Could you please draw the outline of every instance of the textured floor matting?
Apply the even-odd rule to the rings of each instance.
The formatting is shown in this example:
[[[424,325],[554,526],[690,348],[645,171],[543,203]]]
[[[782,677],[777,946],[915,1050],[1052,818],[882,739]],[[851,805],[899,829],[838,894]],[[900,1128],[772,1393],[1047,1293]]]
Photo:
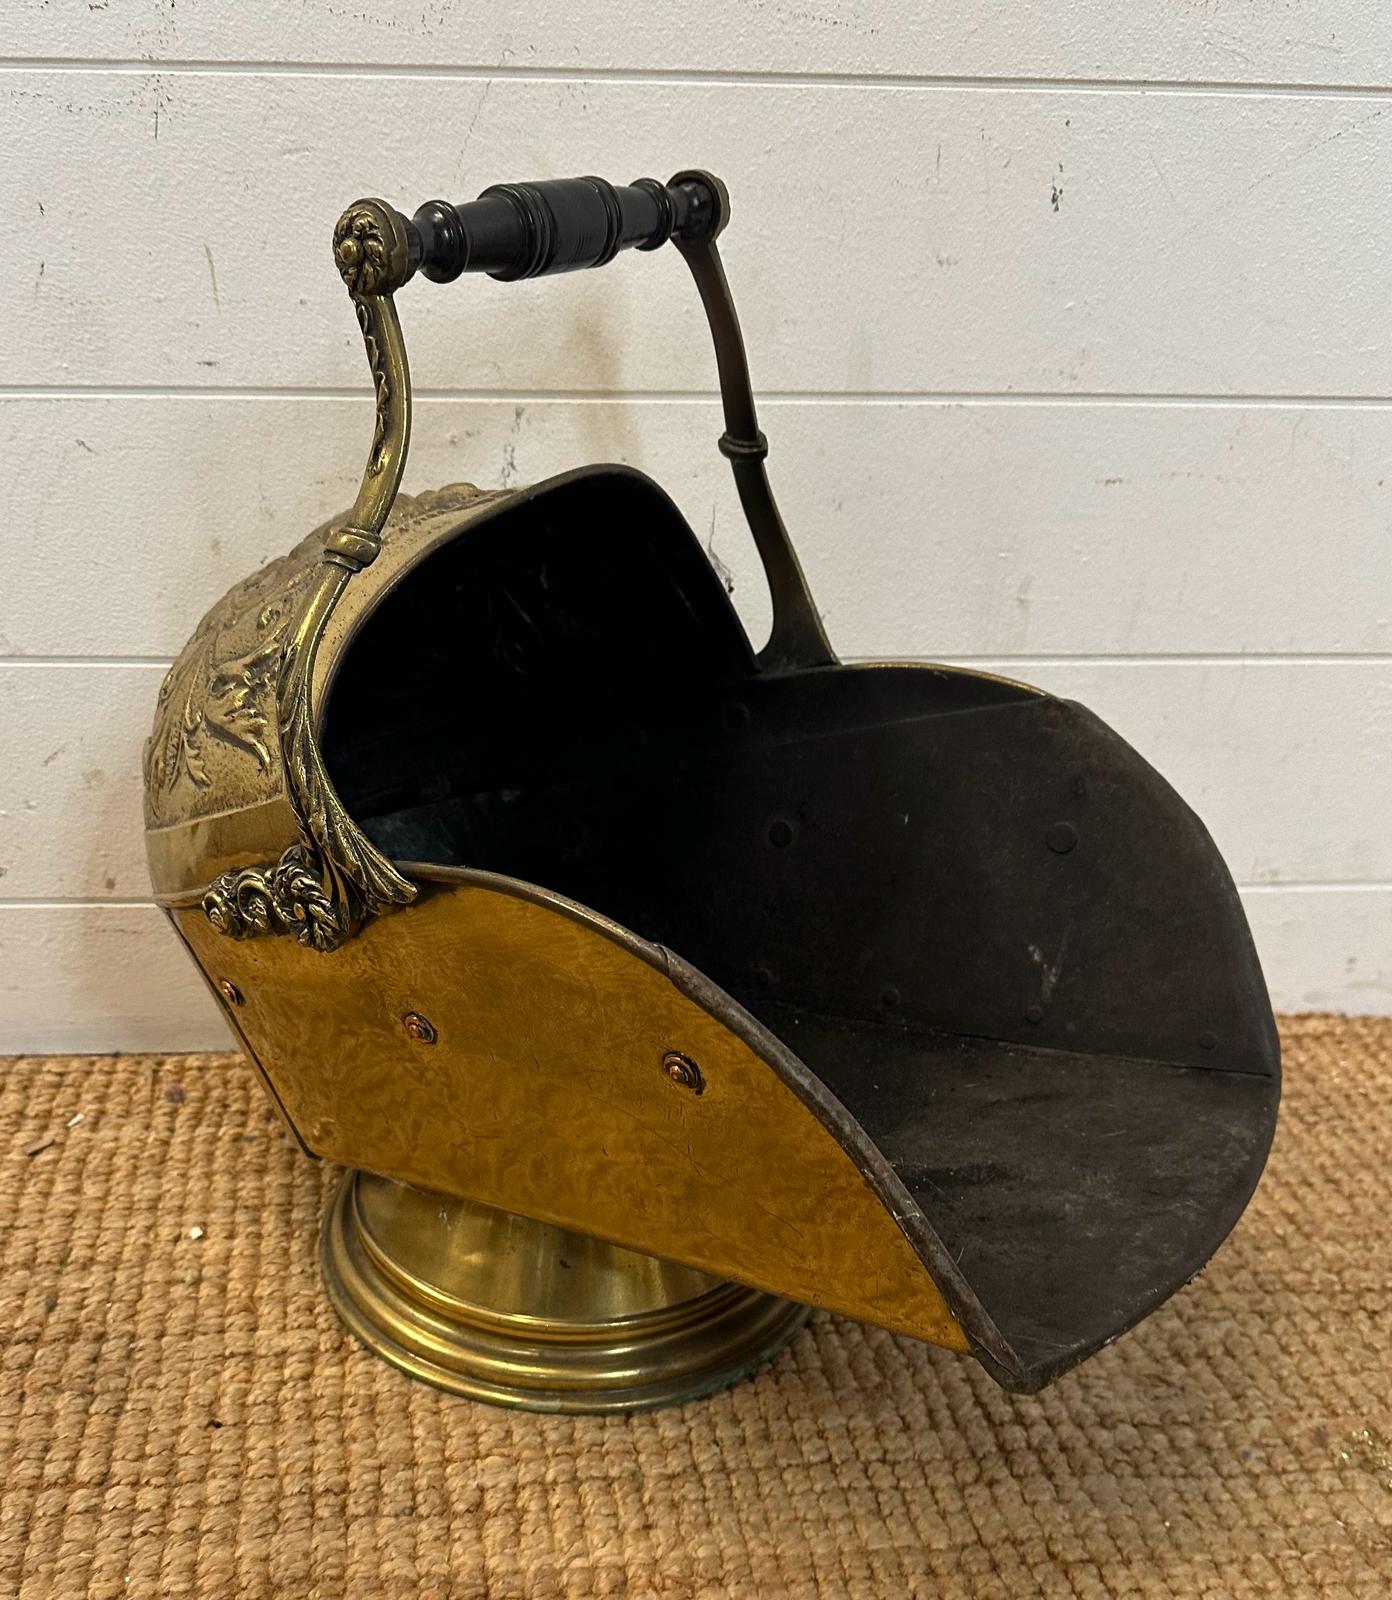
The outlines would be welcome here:
[[[378,1597],[687,1596],[1095,1596],[1392,1595],[1392,1263],[1388,1168],[1392,1155],[1392,1022],[1303,1018],[1286,1023],[1286,1099],[1272,1162],[1251,1210],[1205,1274],[1138,1329],[1036,1398],[1007,1396],[971,1361],[821,1314],[764,1375],[703,1404],[631,1418],[565,1419],[509,1413],[442,1396],[371,1359],[337,1325],[318,1286],[317,1221],[333,1176],[291,1152],[248,1069],[228,1057],[38,1058],[0,1063],[5,1176],[0,1188],[0,1596]]]

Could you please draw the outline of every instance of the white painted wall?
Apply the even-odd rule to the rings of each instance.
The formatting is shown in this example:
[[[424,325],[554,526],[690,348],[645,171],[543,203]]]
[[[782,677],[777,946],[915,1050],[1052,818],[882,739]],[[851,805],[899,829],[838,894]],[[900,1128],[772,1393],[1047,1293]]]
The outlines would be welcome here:
[[[967,5],[958,0],[708,0],[700,6],[429,0],[400,4],[9,0],[0,17],[0,293],[4,298],[0,635],[0,1050],[221,1045],[222,1025],[145,894],[138,758],[161,674],[207,603],[352,496],[371,414],[358,335],[328,253],[331,223],[355,194],[467,199],[489,182],[597,171],[619,180],[699,164],[728,178],[736,211],[724,252],[746,324],[776,481],[835,642],[844,654],[969,659],[1083,698],[1159,765],[1207,819],[1241,884],[1279,1006],[1392,1010],[1392,231],[1392,11],[1369,0],[1069,0]],[[755,627],[767,611],[722,461],[707,341],[680,261],[665,252],[568,281],[409,287],[400,301],[422,401],[408,483],[524,481],[593,458],[629,460],[660,477],[734,576],[737,602]]]

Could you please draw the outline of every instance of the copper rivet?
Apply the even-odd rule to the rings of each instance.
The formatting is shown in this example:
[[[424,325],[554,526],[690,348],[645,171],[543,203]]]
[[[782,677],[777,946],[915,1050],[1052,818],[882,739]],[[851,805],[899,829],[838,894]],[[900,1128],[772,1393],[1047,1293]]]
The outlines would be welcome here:
[[[673,1084],[689,1090],[698,1096],[704,1092],[705,1080],[697,1064],[687,1056],[675,1051],[669,1051],[662,1057],[662,1063],[665,1074]]]
[[[409,1037],[424,1044],[434,1045],[438,1037],[437,1030],[429,1020],[419,1013],[409,1012],[402,1019],[405,1030]]]
[[[1030,1023],[1036,1025],[1042,1022],[1044,1017],[1044,1008],[1036,1002],[1027,1006],[1025,1013],[1026,1020]]]
[[[244,1002],[244,996],[235,983],[225,978],[218,981],[217,986],[218,992],[226,1003],[233,1006],[241,1006]]]
[[[1218,1042],[1216,1033],[1206,1030],[1200,1033],[1198,1040],[1199,1046],[1206,1051],[1214,1049]]]
[[[1078,843],[1077,831],[1067,822],[1060,822],[1050,827],[1045,835],[1045,841],[1049,849],[1056,854],[1066,854],[1072,851]]]

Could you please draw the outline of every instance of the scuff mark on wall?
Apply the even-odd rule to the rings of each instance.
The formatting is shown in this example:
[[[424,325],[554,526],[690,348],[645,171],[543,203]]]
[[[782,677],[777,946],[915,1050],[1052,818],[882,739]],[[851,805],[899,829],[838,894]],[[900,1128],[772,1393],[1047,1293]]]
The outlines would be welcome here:
[[[220,315],[222,310],[214,258],[210,247],[205,241],[204,250],[210,276],[212,295],[217,309]]]

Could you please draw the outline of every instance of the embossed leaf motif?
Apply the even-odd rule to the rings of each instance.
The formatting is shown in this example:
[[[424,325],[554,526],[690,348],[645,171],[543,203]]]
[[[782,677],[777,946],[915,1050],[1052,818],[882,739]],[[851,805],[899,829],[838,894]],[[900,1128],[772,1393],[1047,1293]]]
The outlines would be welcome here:
[[[202,745],[204,715],[186,700],[178,726],[179,734],[178,742],[173,751],[165,750],[160,779],[162,787],[172,787],[173,775],[177,775],[179,767],[168,758],[172,754],[182,756],[182,769],[198,787],[207,788],[212,784],[206,769]]]
[[[270,722],[266,707],[273,681],[277,673],[283,645],[282,637],[274,637],[223,666],[211,677],[203,721],[209,733],[234,747],[254,756],[261,772],[270,769],[270,753],[264,739]]]
[[[288,632],[313,566],[297,551],[268,565],[236,587],[206,616],[162,684],[154,729],[145,751],[147,809],[157,822],[160,803],[185,780],[202,789],[213,787],[207,761],[211,743],[221,743],[251,758],[262,773],[272,770],[274,690]],[[245,624],[255,617],[255,633]]]

